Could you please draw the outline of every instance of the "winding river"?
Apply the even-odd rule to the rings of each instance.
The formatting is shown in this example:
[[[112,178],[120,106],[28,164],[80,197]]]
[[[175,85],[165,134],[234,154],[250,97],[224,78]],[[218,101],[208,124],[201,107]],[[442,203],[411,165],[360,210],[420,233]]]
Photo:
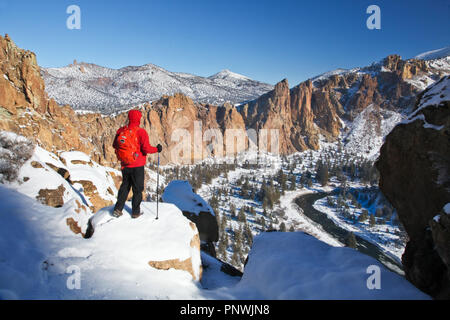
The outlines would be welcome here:
[[[313,205],[316,201],[327,196],[334,194],[336,191],[330,192],[322,192],[303,195],[294,200],[297,205],[303,210],[303,214],[316,223],[322,226],[323,230],[331,235],[341,242],[345,244],[349,232],[339,226],[331,219],[326,214],[315,209]],[[356,235],[355,234],[357,245],[357,250],[374,258],[383,263],[386,267],[399,274],[399,269],[402,270],[402,265],[395,259],[384,252],[380,247]]]

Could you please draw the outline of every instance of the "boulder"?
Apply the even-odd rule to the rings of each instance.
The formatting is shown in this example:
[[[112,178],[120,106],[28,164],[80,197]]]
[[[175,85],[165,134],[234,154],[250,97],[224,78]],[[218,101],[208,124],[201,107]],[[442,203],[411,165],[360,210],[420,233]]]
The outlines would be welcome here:
[[[177,206],[187,218],[194,222],[199,232],[201,241],[208,243],[217,242],[219,238],[218,229],[218,225],[214,211],[211,207],[203,198],[196,194],[188,181],[174,180],[169,183],[162,194],[162,200],[167,203],[171,203]]]
[[[59,185],[56,189],[40,189],[38,194],[35,198],[43,204],[53,207],[61,207],[64,205],[64,201],[63,197],[64,195],[65,189],[63,185]]]
[[[450,199],[450,76],[446,76],[420,94],[415,108],[406,120],[396,126],[386,138],[385,142],[380,151],[380,156],[376,164],[380,174],[380,189],[396,209],[400,220],[409,236],[409,240],[402,258],[407,279],[419,288],[436,298],[450,299],[450,267],[448,253],[450,249],[450,241],[448,241],[448,221],[447,217],[433,220],[441,212]]]

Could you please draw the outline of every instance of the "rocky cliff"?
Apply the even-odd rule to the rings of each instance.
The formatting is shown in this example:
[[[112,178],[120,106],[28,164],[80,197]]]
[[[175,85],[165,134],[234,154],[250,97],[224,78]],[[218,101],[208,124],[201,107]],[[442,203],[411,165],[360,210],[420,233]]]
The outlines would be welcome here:
[[[216,106],[197,103],[185,95],[164,96],[154,102],[139,107],[143,114],[143,127],[149,132],[151,144],[163,144],[162,162],[190,163],[210,155],[226,154],[226,129],[277,129],[279,134],[279,152],[283,154],[319,148],[319,138],[334,142],[346,129],[346,123],[351,121],[370,105],[375,105],[383,110],[403,111],[412,108],[415,97],[423,83],[433,82],[442,75],[450,72],[448,64],[439,65],[415,59],[405,61],[394,55],[368,67],[329,73],[304,82],[290,89],[286,79],[278,83],[273,90],[250,102],[237,108],[231,105]],[[0,129],[11,131],[33,139],[46,150],[53,152],[68,150],[78,150],[87,154],[95,161],[102,165],[117,167],[117,161],[111,144],[117,128],[125,124],[127,120],[126,112],[108,116],[94,113],[80,114],[68,106],[60,106],[48,97],[35,54],[17,47],[8,36],[0,37]],[[378,112],[367,121],[381,122],[382,113]],[[239,145],[231,151],[241,151],[248,146],[248,138],[243,145]],[[180,146],[187,146],[185,153],[180,152]]]
[[[407,278],[420,289],[436,298],[450,299],[450,204],[450,128],[450,77],[446,76],[421,94],[415,109],[409,116],[407,120],[396,126],[388,136],[381,150],[377,166],[380,173],[380,188],[396,209],[410,239],[406,247],[402,260]]]

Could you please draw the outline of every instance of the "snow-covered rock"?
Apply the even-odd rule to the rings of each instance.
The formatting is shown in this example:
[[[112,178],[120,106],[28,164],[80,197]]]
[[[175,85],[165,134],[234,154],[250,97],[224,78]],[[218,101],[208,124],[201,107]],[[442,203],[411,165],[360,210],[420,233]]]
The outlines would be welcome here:
[[[185,216],[195,223],[199,231],[201,240],[205,242],[214,242],[218,241],[218,226],[214,211],[208,203],[200,196],[195,193],[194,192],[192,187],[188,181],[174,180],[169,183],[162,194],[162,198],[164,202],[174,204],[182,211]]]
[[[147,263],[154,268],[163,270],[174,269],[187,271],[191,274],[194,280],[201,280],[200,240],[195,224],[186,219],[178,208],[171,204],[163,203],[159,205],[160,216],[156,221],[156,203],[142,202],[141,207],[142,216],[137,219],[132,219],[130,205],[126,209],[126,213],[119,218],[112,218],[113,206],[102,209],[91,218],[91,224],[95,230],[95,234],[90,238],[95,242],[99,242],[99,246],[111,246],[115,248],[114,253],[118,259],[123,259],[138,265]]]
[[[58,156],[37,146],[31,158],[21,167],[17,180],[10,185],[20,192],[28,196],[39,200],[43,203],[55,207],[63,206],[67,201],[74,200],[80,203],[79,207],[90,212],[94,212],[99,209],[105,206],[110,205],[116,200],[117,188],[113,177],[119,176],[120,172],[114,169],[102,166],[91,160],[86,154],[77,151],[63,152]]]
[[[286,233],[273,232],[269,233],[263,233],[257,236],[252,247],[242,280],[232,291],[236,295],[241,295],[249,299],[429,299],[429,297],[416,288],[404,278],[388,270],[376,260],[353,249],[344,247],[333,247],[311,236],[301,232],[290,232]]]

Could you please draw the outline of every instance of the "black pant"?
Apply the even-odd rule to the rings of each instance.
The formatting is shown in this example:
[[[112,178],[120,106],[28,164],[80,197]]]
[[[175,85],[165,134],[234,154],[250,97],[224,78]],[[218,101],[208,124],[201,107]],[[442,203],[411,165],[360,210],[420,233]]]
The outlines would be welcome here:
[[[122,211],[128,196],[131,187],[133,191],[132,206],[132,214],[140,213],[140,205],[142,201],[142,193],[144,189],[144,166],[139,167],[131,168],[124,168],[122,171],[122,183],[118,192],[118,198],[114,210]]]

